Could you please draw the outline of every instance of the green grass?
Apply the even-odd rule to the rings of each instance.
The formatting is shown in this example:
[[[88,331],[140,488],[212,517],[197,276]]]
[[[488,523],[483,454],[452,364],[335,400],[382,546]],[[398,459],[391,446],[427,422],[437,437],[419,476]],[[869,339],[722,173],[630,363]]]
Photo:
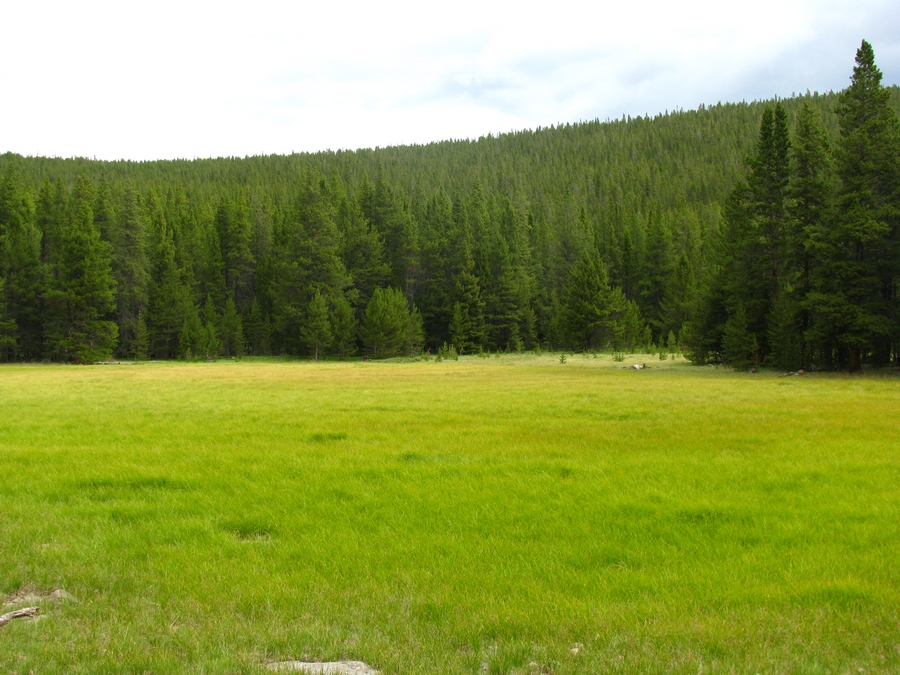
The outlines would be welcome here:
[[[547,355],[406,363],[311,363],[270,361],[89,367],[11,366],[0,368],[0,593],[65,588],[78,601],[45,603],[41,621],[14,621],[0,629],[0,673],[256,673],[268,659],[362,659],[386,673],[797,673],[900,672],[900,380],[896,377],[748,375],[647,359],[650,371],[626,371],[609,357]]]

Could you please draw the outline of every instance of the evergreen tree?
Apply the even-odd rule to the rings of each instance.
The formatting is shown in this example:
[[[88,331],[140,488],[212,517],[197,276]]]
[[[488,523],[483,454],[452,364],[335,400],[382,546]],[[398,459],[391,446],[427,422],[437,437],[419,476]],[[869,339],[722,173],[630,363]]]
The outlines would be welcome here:
[[[474,272],[474,261],[467,246],[464,253],[463,267],[456,276],[455,283],[455,299],[450,330],[450,335],[452,342],[459,354],[478,352],[483,348],[485,335],[484,308],[479,281]]]
[[[139,317],[143,317],[148,303],[149,265],[146,253],[146,226],[134,184],[127,184],[121,211],[119,215],[117,244],[113,262],[113,266],[117,282],[116,316],[119,332],[119,351],[123,354],[133,354],[136,348],[132,343],[136,338]],[[145,320],[144,327],[145,332],[147,328]]]
[[[737,370],[746,370],[756,362],[758,350],[758,344],[755,336],[748,328],[747,316],[742,303],[738,303],[736,310],[728,319],[725,324],[722,342],[722,354],[724,362]]]
[[[674,271],[666,285],[659,308],[659,324],[661,331],[679,333],[686,322],[690,321],[696,301],[696,281],[691,263],[686,252],[682,252]]]
[[[40,264],[40,233],[35,224],[35,211],[31,194],[24,186],[15,167],[11,167],[0,179],[0,281],[2,285],[0,296],[0,361],[37,358],[41,352],[41,325],[39,299],[42,283]]]
[[[302,177],[292,213],[276,231],[275,241],[276,257],[272,289],[273,311],[281,341],[289,351],[298,352],[307,347],[299,332],[309,303],[317,292],[329,297],[334,297],[344,292],[350,281],[349,276],[339,256],[340,236],[333,217],[333,208],[325,196],[319,175],[309,169]]]
[[[48,328],[56,308],[46,290],[58,288],[69,220],[69,193],[79,171],[89,171],[97,187],[90,200],[93,225],[112,246],[121,355],[133,353],[142,311],[154,358],[178,356],[182,327],[190,324],[208,295],[221,314],[232,297],[251,351],[304,354],[302,332],[308,306],[317,292],[332,303],[332,322],[337,298],[345,297],[359,318],[378,287],[391,285],[421,314],[429,346],[457,339],[466,351],[517,349],[538,343],[569,344],[566,306],[571,278],[585,251],[599,251],[618,310],[609,317],[607,343],[614,347],[662,342],[673,331],[686,355],[701,362],[721,354],[726,324],[740,303],[767,363],[794,363],[798,344],[801,364],[885,363],[899,352],[898,261],[896,113],[900,90],[881,87],[870,46],[863,44],[853,86],[841,96],[841,115],[835,115],[836,94],[809,95],[775,103],[727,104],[644,119],[583,123],[467,141],[356,152],[118,164],[0,155],[1,359],[51,358]],[[224,317],[214,328],[226,354],[232,351]],[[826,138],[837,135],[836,171],[830,165]],[[787,115],[799,115],[794,143],[788,142]],[[142,221],[146,235],[145,264],[135,235]],[[644,317],[653,324],[650,337],[645,336]],[[206,354],[195,339],[191,353]]]
[[[94,218],[94,223],[98,230],[102,240],[112,243],[115,229],[115,213],[112,202],[111,193],[111,189],[108,175],[104,171],[94,190],[94,195],[92,207]]]
[[[256,260],[252,251],[253,237],[249,208],[244,195],[239,192],[234,199],[226,199],[219,203],[215,218],[215,227],[221,246],[226,290],[230,293],[237,307],[241,311],[249,305],[252,295],[252,284]]]
[[[667,293],[671,288],[674,275],[676,271],[676,260],[671,231],[658,213],[652,212],[648,218],[645,250],[642,258],[641,271],[637,285],[639,289],[640,304],[643,314],[654,329],[661,336],[666,335],[671,326],[665,325],[660,312]]]
[[[208,320],[204,325],[200,335],[200,351],[205,357],[205,361],[213,361],[217,360],[221,352],[222,345],[221,341],[218,337],[219,333],[214,322]]]
[[[787,202],[790,173],[790,144],[786,112],[779,102],[773,109],[767,107],[762,118],[756,155],[751,161],[745,196],[746,216],[734,221],[734,225],[744,230],[734,232],[734,272],[729,291],[731,307],[738,302],[743,304],[750,331],[758,336],[766,334],[769,314],[773,306],[775,297],[786,273],[784,269],[785,251],[785,225],[787,218]],[[764,341],[761,348],[767,349]]]
[[[8,300],[5,292],[6,286],[6,279],[0,276],[0,355],[5,360],[13,360],[10,356],[14,358],[16,342],[16,325],[8,310]]]
[[[149,353],[149,333],[146,322],[142,313],[140,313],[136,321],[134,334],[129,355],[136,360],[140,361],[147,360]]]
[[[268,350],[264,348],[265,319],[263,316],[259,301],[255,296],[251,303],[246,320],[242,323],[246,328],[245,333],[250,354],[257,355],[268,355]]]
[[[572,269],[564,291],[561,311],[562,325],[569,348],[586,351],[605,348],[619,338],[621,328],[615,319],[627,309],[625,299],[621,292],[610,287],[606,267],[596,251],[584,253],[580,261]]]
[[[205,352],[207,335],[196,306],[191,302],[184,307],[182,314],[184,318],[178,336],[178,356],[183,359],[189,361],[202,356]]]
[[[796,342],[800,348],[799,367],[811,366],[814,360],[821,365],[832,365],[833,348],[836,343],[835,336],[826,334],[826,325],[814,325],[812,307],[809,297],[815,286],[827,286],[828,280],[822,277],[817,265],[822,255],[828,256],[830,231],[832,225],[835,180],[831,146],[820,116],[806,101],[799,115],[793,146],[793,174],[790,192],[792,198],[789,210],[788,258],[795,272],[794,278],[787,280],[792,285],[790,296],[796,307],[796,326],[801,335],[790,340]],[[789,363],[783,367],[793,369]]]
[[[786,284],[776,297],[772,310],[769,315],[767,339],[770,349],[769,360],[772,364],[784,370],[795,370],[803,366],[803,336],[801,310],[797,295],[789,284]]]
[[[222,349],[225,356],[229,358],[236,357],[241,358],[244,354],[245,341],[241,317],[237,311],[236,304],[233,298],[229,297],[226,301],[225,309],[221,318],[221,337]]]
[[[345,297],[340,296],[334,301],[330,319],[334,339],[333,344],[334,349],[342,361],[347,357],[355,354],[358,328],[356,316],[350,303]]]
[[[380,234],[369,222],[356,202],[343,195],[338,204],[336,221],[340,235],[339,248],[340,257],[350,277],[352,285],[358,292],[357,306],[365,307],[377,287],[384,285],[390,274],[390,268],[385,259],[384,243]]]
[[[367,183],[361,187],[359,202],[363,212],[374,231],[383,237],[390,270],[390,285],[401,288],[410,302],[414,299],[416,283],[419,275],[419,248],[418,223],[388,183],[380,175],[374,186]]]
[[[404,352],[409,356],[416,356],[422,351],[425,339],[422,315],[415,306],[412,310],[407,312],[404,345]]]
[[[317,291],[307,307],[305,319],[301,329],[301,335],[314,359],[318,360],[332,342],[333,338],[327,301],[321,293]]]
[[[191,314],[196,312],[190,288],[182,281],[182,272],[177,268],[174,234],[166,219],[156,194],[149,190],[145,203],[145,210],[149,222],[150,240],[150,274],[148,298],[149,316],[147,320],[150,335],[151,351],[155,358],[165,359],[177,356],[184,358],[189,348],[193,356],[197,354],[196,343],[193,332],[194,324]],[[188,338],[185,337],[185,325],[189,325]]]
[[[810,304],[820,326],[819,333],[837,335],[839,349],[845,350],[850,370],[860,370],[864,355],[871,354],[877,363],[887,362],[900,334],[897,281],[900,276],[900,205],[900,122],[889,104],[889,94],[881,84],[882,74],[875,64],[872,46],[864,41],[858,51],[850,87],[840,95],[837,113],[840,125],[840,138],[837,155],[837,168],[841,183],[837,203],[837,216],[832,227],[820,237],[817,243],[823,259],[816,290],[810,294]]]
[[[82,363],[108,358],[116,345],[117,325],[108,319],[114,308],[114,282],[112,277],[109,245],[101,239],[94,222],[92,209],[93,189],[87,179],[79,179],[72,195],[68,226],[61,234],[61,248],[57,265],[57,274],[47,294],[48,302],[45,333],[49,343],[49,351],[56,359]]]
[[[366,308],[360,330],[362,342],[366,352],[374,358],[385,358],[400,355],[403,351],[409,336],[410,313],[403,293],[393,288],[377,288]]]

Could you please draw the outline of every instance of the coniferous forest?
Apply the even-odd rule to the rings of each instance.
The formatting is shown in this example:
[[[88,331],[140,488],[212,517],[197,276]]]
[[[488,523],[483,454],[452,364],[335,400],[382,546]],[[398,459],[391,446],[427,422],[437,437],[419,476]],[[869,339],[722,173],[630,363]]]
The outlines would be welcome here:
[[[678,346],[694,363],[723,362],[737,368],[859,368],[900,362],[900,90],[883,86],[872,48],[862,42],[848,89],[838,94],[810,94],[772,102],[725,104],[647,117],[581,123],[429,145],[281,156],[142,162],[0,156],[0,361],[90,362],[108,358],[197,359],[259,355],[380,358],[446,350],[466,354],[547,347],[570,350],[648,351]]]

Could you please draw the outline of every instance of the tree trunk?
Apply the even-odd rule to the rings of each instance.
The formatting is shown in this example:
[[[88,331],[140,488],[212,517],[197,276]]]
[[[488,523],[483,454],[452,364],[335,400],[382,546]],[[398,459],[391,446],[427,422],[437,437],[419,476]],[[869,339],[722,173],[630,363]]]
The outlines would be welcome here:
[[[851,348],[849,351],[849,368],[850,372],[857,372],[861,370],[861,353],[859,349],[855,348]]]

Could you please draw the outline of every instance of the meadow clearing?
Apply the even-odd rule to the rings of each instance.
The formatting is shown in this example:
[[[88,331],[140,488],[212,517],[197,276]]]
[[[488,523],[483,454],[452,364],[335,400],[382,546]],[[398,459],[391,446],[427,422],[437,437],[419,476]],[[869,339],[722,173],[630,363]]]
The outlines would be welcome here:
[[[362,659],[385,673],[900,673],[900,379],[894,374],[753,375],[650,360],[649,356],[616,364],[610,356],[464,358],[458,361],[315,363],[248,360],[210,364],[152,363],[131,366],[0,366],[0,597],[64,589],[74,598],[42,602],[39,620],[15,620],[0,628],[0,673],[264,673],[266,662],[296,660]],[[638,373],[621,368],[637,359],[654,367]]]

